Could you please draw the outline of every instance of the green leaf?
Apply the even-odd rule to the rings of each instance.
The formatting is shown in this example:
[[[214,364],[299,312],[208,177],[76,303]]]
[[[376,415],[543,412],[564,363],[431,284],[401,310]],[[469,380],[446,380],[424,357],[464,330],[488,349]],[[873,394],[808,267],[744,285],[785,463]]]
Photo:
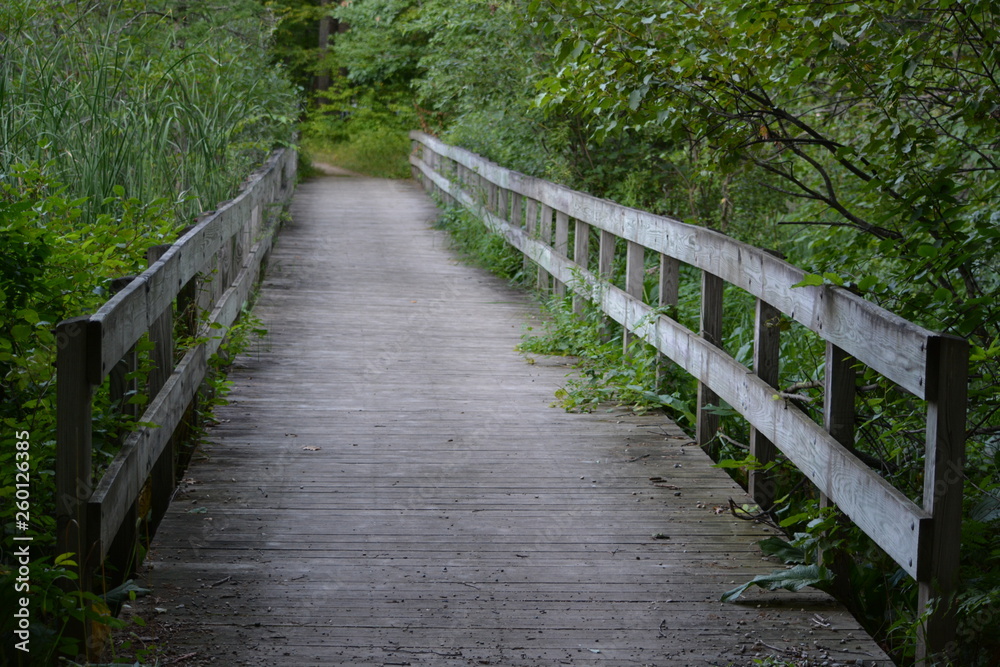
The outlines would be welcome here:
[[[843,286],[844,282],[843,278],[837,274],[830,272],[824,272],[823,275],[824,280],[829,283],[839,286]]]
[[[15,341],[25,341],[30,337],[32,330],[30,326],[22,324],[17,324],[11,328],[11,334]]]
[[[934,300],[938,302],[945,303],[951,302],[953,299],[953,295],[951,291],[946,288],[942,287],[937,289],[936,289],[933,295]]]
[[[806,556],[805,552],[802,548],[794,546],[783,539],[773,536],[763,540],[758,543],[762,551],[765,555],[779,557],[785,564],[803,564],[806,560]]]
[[[73,559],[75,554],[71,552],[67,552],[59,555],[54,559],[54,565],[57,566],[76,567],[77,563]]]
[[[634,90],[630,93],[629,100],[629,107],[634,111],[638,108],[648,88],[644,86]]]
[[[734,409],[721,406],[711,405],[706,405],[702,407],[702,411],[719,416],[736,416],[740,414],[735,410]]]
[[[134,599],[151,593],[151,589],[143,588],[135,584],[134,580],[130,579],[101,596],[110,604],[118,604],[130,599]]]
[[[857,285],[859,290],[863,291],[867,291],[873,288],[879,283],[879,279],[876,276],[870,275],[869,276],[865,276],[859,281]]]
[[[724,602],[731,602],[736,600],[748,589],[752,586],[758,586],[771,591],[782,589],[796,592],[808,586],[815,586],[823,590],[827,586],[817,586],[817,584],[826,584],[832,581],[832,575],[827,568],[815,564],[807,565],[800,564],[788,569],[775,571],[769,574],[759,575],[750,581],[726,592],[719,598]]]
[[[793,70],[788,76],[787,79],[788,84],[793,86],[798,84],[808,76],[813,70],[813,68],[805,65],[802,65]]]
[[[791,286],[794,287],[819,286],[824,284],[823,276],[812,274],[806,274],[803,280]]]
[[[986,495],[973,509],[970,516],[973,520],[984,522],[994,521],[1000,519],[1000,498],[988,495]]]

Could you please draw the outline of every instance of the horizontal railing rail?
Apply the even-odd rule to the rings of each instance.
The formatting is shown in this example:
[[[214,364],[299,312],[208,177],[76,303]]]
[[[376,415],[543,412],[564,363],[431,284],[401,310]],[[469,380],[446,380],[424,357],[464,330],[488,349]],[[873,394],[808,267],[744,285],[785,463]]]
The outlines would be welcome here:
[[[221,332],[233,324],[249,298],[270,249],[278,218],[277,207],[287,202],[294,188],[297,156],[294,150],[280,149],[244,183],[238,196],[205,215],[173,244],[150,249],[148,269],[135,278],[119,281],[125,285],[94,314],[65,320],[57,326],[57,427],[56,468],[58,549],[77,554],[81,585],[88,591],[91,572],[121,543],[124,552],[133,550],[137,506],[144,488],[151,488],[153,514],[161,516],[175,487],[173,441],[209,370],[209,361],[222,344]],[[124,436],[122,447],[95,486],[92,482],[92,405],[95,388],[111,376],[111,391],[121,403],[126,403],[130,371],[135,369],[136,344],[146,334],[153,346],[146,390],[149,401],[134,430]],[[175,364],[173,335],[176,315],[181,318],[179,329],[195,341]],[[115,566],[124,567],[130,556],[123,556]],[[199,324],[196,313],[208,313]]]
[[[557,291],[568,287],[597,303],[630,334],[643,339],[699,380],[696,439],[703,445],[715,436],[719,417],[706,407],[725,400],[752,425],[750,452],[765,464],[773,460],[776,446],[831,500],[919,583],[921,610],[932,612],[921,636],[920,654],[925,656],[944,647],[954,633],[953,607],[933,600],[949,600],[956,586],[962,502],[968,350],[965,340],[929,331],[886,310],[845,289],[831,285],[797,286],[808,274],[779,257],[711,230],[604,200],[510,170],[420,132],[413,132],[412,173],[429,189],[468,208],[539,267],[540,276],[554,278]],[[927,403],[924,491],[921,504],[912,501],[853,454],[857,363],[864,364]],[[775,321],[781,312],[826,340],[823,426],[777,392],[779,329]],[[721,348],[724,283],[733,284],[757,298],[753,369],[743,366]],[[663,313],[663,306],[676,305],[679,267],[682,263],[702,270],[701,329],[696,333]],[[646,250],[659,253],[659,304],[647,304],[642,300]],[[749,491],[764,508],[771,504],[774,490],[764,471],[751,471]],[[626,241],[625,288],[619,288],[609,281],[617,237]],[[597,267],[588,267],[590,228],[600,230]],[[574,231],[573,253],[568,247],[570,222]]]

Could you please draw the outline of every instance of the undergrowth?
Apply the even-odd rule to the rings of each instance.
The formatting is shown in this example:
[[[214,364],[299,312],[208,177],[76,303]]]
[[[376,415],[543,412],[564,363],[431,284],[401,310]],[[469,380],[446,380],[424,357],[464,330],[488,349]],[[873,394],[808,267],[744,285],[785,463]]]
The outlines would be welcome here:
[[[500,236],[490,233],[480,220],[467,210],[461,207],[446,207],[435,223],[436,228],[449,232],[455,249],[470,263],[485,269],[504,279],[514,283],[523,284],[526,277],[521,254],[513,248]]]

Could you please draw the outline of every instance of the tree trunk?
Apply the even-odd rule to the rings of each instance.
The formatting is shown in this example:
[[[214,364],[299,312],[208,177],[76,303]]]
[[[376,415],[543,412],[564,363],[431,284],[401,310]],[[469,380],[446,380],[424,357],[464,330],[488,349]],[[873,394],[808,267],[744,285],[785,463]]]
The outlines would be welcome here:
[[[320,0],[321,11],[324,12],[320,19],[319,26],[319,37],[318,41],[319,51],[318,58],[321,62],[326,56],[329,48],[329,40],[333,23],[333,19],[326,10],[329,4],[329,0]],[[331,81],[329,70],[324,68],[320,70],[315,78],[314,85],[317,96],[317,103],[322,105],[327,103],[328,101],[323,94],[330,86]]]

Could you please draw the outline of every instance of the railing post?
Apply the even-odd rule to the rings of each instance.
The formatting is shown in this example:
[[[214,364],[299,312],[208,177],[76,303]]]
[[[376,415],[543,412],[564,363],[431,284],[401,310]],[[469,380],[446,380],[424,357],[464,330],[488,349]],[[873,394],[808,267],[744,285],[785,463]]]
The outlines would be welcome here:
[[[780,311],[762,300],[757,298],[755,312],[753,369],[755,375],[777,390],[779,381]],[[762,509],[769,509],[773,504],[776,489],[773,475],[763,470],[750,470],[748,484],[748,493]],[[774,461],[776,452],[775,445],[754,427],[750,428],[750,454],[754,456],[760,464],[765,466]]]
[[[523,206],[525,222],[524,229],[526,234],[529,238],[534,240],[538,239],[538,209],[537,202],[533,199],[525,197]],[[526,279],[530,274],[533,263],[526,252],[522,259],[522,266]],[[537,265],[537,286],[539,290],[543,290],[543,281],[544,269]],[[520,227],[520,221],[515,213],[515,218],[514,227]],[[515,194],[515,202],[519,201],[521,197]]]
[[[543,203],[538,206],[540,214],[537,227],[538,231],[538,239],[545,245],[551,249],[552,209]],[[538,288],[544,293],[548,292],[550,288],[550,274],[539,265],[537,277]]]
[[[436,173],[440,173],[440,156],[435,150],[431,154],[431,162],[430,162],[432,170]],[[436,182],[432,180],[431,183],[432,192],[436,194],[440,195],[441,191]]]
[[[918,636],[917,663],[929,665],[952,652],[957,620],[954,596],[957,585],[961,536],[962,502],[964,478],[968,369],[968,345],[965,340],[951,336],[936,336],[928,339],[927,362],[927,396],[928,402],[923,507],[932,517],[931,540],[922,545],[918,558],[918,613],[926,613],[935,599],[931,612]]]
[[[645,265],[645,247],[632,241],[626,241],[626,277],[625,290],[628,295],[641,301],[643,296]],[[632,338],[629,328],[633,323],[630,317],[626,317],[626,324],[623,328],[623,351],[626,352]]]
[[[826,345],[824,388],[824,429],[849,450],[854,448],[854,433],[856,382],[855,361],[853,357],[829,341]]]
[[[154,320],[149,331],[149,339],[153,343],[152,356],[153,364],[147,382],[147,391],[151,402],[167,381],[174,369],[173,308],[169,307]],[[175,438],[171,438],[151,472],[150,479],[152,503],[152,522],[155,526],[165,513],[175,486]],[[147,261],[150,266],[172,247],[168,245],[160,245],[147,249]]]
[[[514,228],[523,229],[525,225],[524,218],[524,197],[511,189],[510,193],[511,201],[511,215],[510,222]]]
[[[658,304],[659,308],[671,307],[676,308],[679,301],[679,274],[680,264],[678,260],[665,254],[660,253],[659,258]],[[657,349],[656,385],[658,392],[664,380],[665,374],[665,365],[667,357]]]
[[[723,280],[707,271],[702,271],[702,280],[700,330],[701,336],[708,342],[718,347],[722,346]],[[709,405],[717,406],[719,401],[718,395],[704,383],[698,382],[696,440],[699,445],[704,446],[716,436],[720,422],[719,415],[704,409]]]
[[[440,174],[450,181],[452,180],[452,163],[450,159],[444,156],[441,156],[440,161]],[[445,206],[453,205],[454,201],[447,189],[442,188],[441,193],[442,200]]]
[[[87,316],[67,319],[56,326],[57,362],[57,398],[56,417],[57,423],[55,477],[56,484],[57,550],[59,554],[74,553],[77,564],[78,580],[69,586],[88,593],[92,585],[92,547],[87,530],[87,502],[92,494],[92,399],[94,384],[92,380],[92,354],[100,352],[100,337]],[[85,634],[84,628],[77,631]]]
[[[568,258],[569,219],[567,214],[561,211],[557,211],[555,218],[555,239],[554,248],[555,252],[563,257]],[[553,279],[553,290],[555,295],[560,298],[565,296],[566,292],[566,285],[560,281]],[[548,216],[543,216],[543,220],[551,220],[551,209],[546,208],[542,211],[548,210]]]
[[[420,146],[419,142],[415,139],[411,139],[411,148],[410,155],[415,157],[419,157],[418,147]],[[420,172],[419,168],[414,164],[411,163],[410,167],[411,173],[411,177],[415,180],[419,179]]]
[[[614,257],[616,242],[616,238],[612,233],[602,229],[600,232],[598,258],[598,273],[601,280],[610,282],[612,278]],[[609,319],[605,316],[603,319],[601,338],[603,342],[609,342],[611,338],[610,329],[608,323]]]
[[[589,269],[590,225],[580,220],[575,220],[574,245],[574,250],[573,261],[584,270]],[[573,303],[573,311],[578,316],[583,314],[586,301],[578,292],[574,292]],[[557,215],[566,215],[560,211]]]
[[[827,342],[825,356],[824,393],[824,428],[834,439],[848,449],[854,451],[856,381],[855,360],[852,356],[834,344]],[[834,573],[833,592],[836,597],[850,596],[849,586],[848,555],[841,550],[833,550],[829,556],[821,548],[816,556],[819,563],[827,563]],[[821,508],[831,507],[833,503],[825,493],[819,492],[819,504]]]
[[[135,397],[138,385],[136,378],[129,376],[137,370],[137,356],[134,344],[126,354],[109,372],[109,392],[112,405],[118,404],[120,413],[136,418],[138,414],[137,405],[127,402],[130,396]],[[133,574],[135,565],[134,559],[136,538],[136,503],[132,503],[126,514],[123,524],[107,549],[105,560],[112,568],[117,569],[122,581]],[[93,541],[100,540],[100,513],[92,510],[88,518],[88,530]],[[112,296],[125,288],[135,277],[129,276],[113,280],[109,291]],[[119,447],[127,438],[125,430],[120,429],[117,438]]]

